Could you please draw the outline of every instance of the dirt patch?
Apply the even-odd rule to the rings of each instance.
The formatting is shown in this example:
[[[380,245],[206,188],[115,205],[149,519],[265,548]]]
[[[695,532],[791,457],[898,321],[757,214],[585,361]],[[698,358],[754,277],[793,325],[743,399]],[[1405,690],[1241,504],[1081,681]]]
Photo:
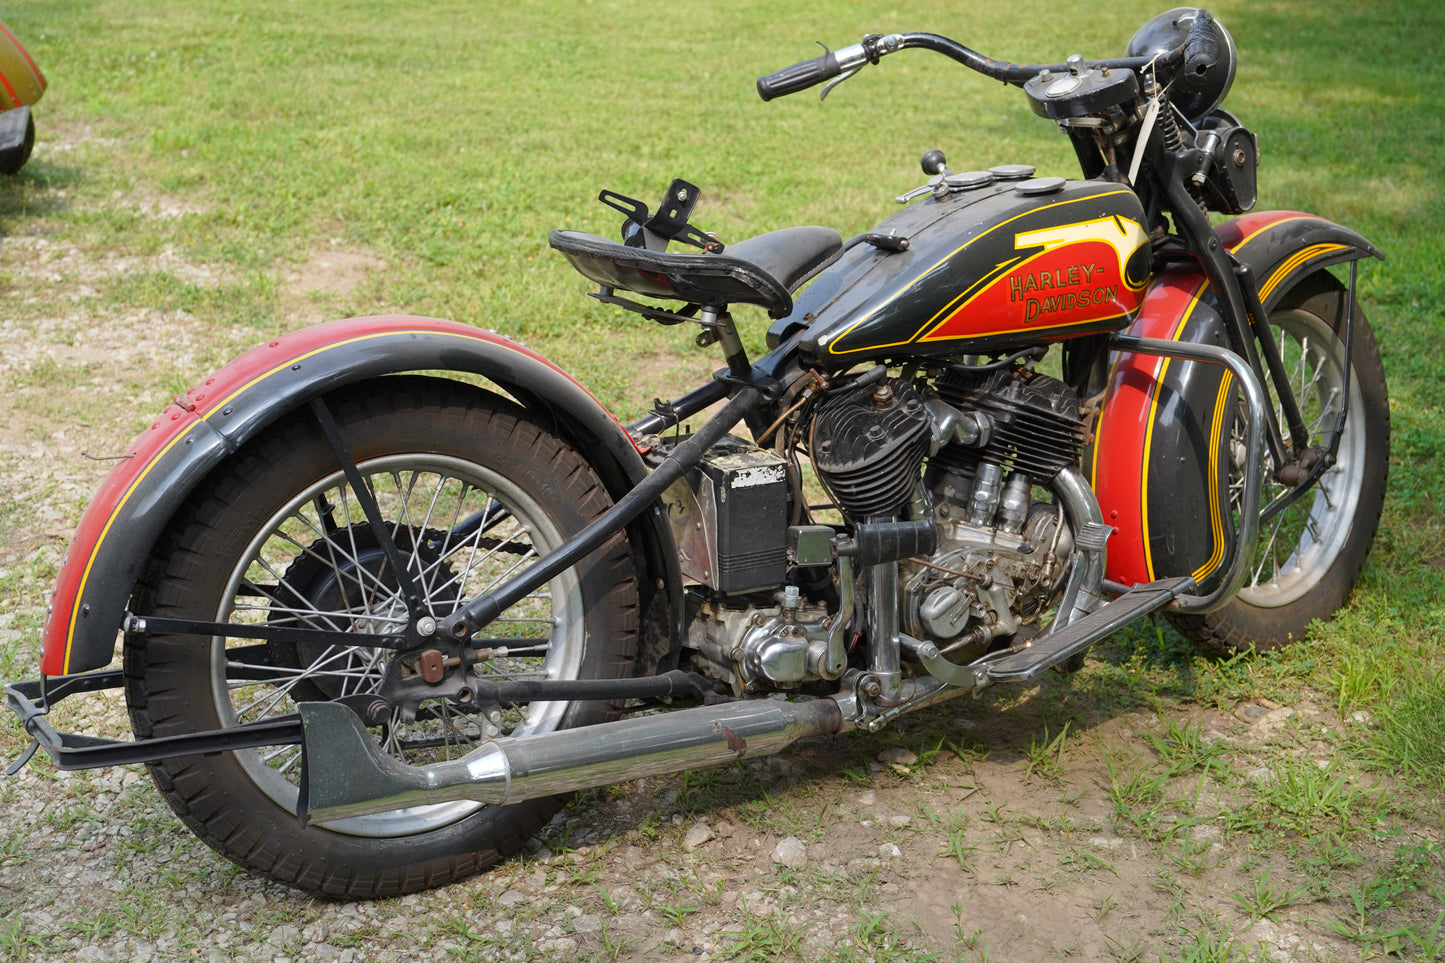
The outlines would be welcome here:
[[[297,295],[323,294],[343,297],[351,295],[370,272],[384,270],[386,262],[368,252],[336,246],[314,252],[300,268],[285,275],[285,282],[290,291]]]
[[[333,239],[324,246],[312,252],[304,263],[281,273],[281,312],[295,327],[334,319],[356,311],[354,305],[359,289],[386,271],[387,263],[370,252],[342,245],[340,241]]]

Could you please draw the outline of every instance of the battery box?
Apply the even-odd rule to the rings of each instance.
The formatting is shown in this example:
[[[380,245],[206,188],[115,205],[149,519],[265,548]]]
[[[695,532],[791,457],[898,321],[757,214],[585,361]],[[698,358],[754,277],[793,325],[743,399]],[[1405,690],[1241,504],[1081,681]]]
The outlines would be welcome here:
[[[774,588],[783,583],[787,568],[787,524],[788,490],[786,461],[782,457],[730,435],[709,449],[699,464],[664,496],[677,543],[683,575],[727,595]]]

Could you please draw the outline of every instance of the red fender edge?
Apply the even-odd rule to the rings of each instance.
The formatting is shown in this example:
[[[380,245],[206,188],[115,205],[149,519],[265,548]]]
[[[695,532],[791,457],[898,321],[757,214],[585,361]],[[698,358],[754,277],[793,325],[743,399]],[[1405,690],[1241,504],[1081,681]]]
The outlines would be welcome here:
[[[1150,465],[1161,463],[1155,443],[1177,445],[1185,434],[1201,436],[1216,453],[1229,434],[1219,417],[1229,401],[1228,379],[1194,377],[1195,369],[1215,366],[1124,352],[1115,355],[1104,405],[1095,427],[1089,473],[1106,522],[1116,530],[1109,543],[1105,575],[1119,584],[1135,585],[1174,575],[1191,575],[1201,582],[1216,574],[1232,534],[1224,530],[1229,514],[1218,479],[1203,471],[1200,491],[1180,493],[1174,483],[1160,483],[1150,490]],[[1266,312],[1305,277],[1330,265],[1383,254],[1363,236],[1318,216],[1296,211],[1254,212],[1219,224],[1218,236],[1232,254],[1251,268]],[[1205,341],[1222,337],[1222,324],[1207,281],[1197,265],[1176,265],[1160,273],[1151,285],[1129,334],[1166,340]],[[1196,424],[1183,425],[1177,406],[1160,410],[1160,385],[1192,396],[1186,412]],[[1187,550],[1176,544],[1200,528],[1193,510],[1212,515],[1208,538]],[[1172,565],[1154,557],[1160,549],[1179,549]],[[1172,570],[1186,563],[1189,570]]]
[[[58,574],[44,627],[41,672],[52,677],[108,666],[114,656],[116,637],[144,561],[164,526],[194,487],[236,448],[280,416],[337,387],[376,377],[412,371],[457,371],[485,376],[526,406],[553,410],[556,429],[585,452],[616,499],[647,473],[639,452],[619,422],[576,380],[542,356],[507,337],[456,322],[421,317],[377,316],[328,322],[283,335],[240,356],[179,397],[136,440],[104,481],[84,512]],[[655,540],[670,536],[664,523],[646,522],[653,529],[643,536],[655,542],[648,554],[654,565],[669,554]],[[671,582],[672,572],[656,573]]]

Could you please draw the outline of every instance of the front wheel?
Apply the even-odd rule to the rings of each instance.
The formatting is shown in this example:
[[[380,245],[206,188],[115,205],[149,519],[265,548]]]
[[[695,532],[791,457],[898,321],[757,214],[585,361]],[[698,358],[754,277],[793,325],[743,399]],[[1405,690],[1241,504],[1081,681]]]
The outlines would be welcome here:
[[[1377,529],[1385,495],[1389,448],[1389,413],[1384,371],[1375,337],[1357,304],[1353,315],[1353,341],[1347,417],[1335,462],[1308,492],[1260,528],[1254,561],[1237,596],[1221,610],[1201,615],[1174,615],[1170,618],[1183,635],[1216,654],[1275,649],[1302,638],[1310,621],[1328,619],[1346,600],[1364,564]],[[1344,288],[1331,276],[1323,273],[1310,279],[1269,315],[1312,446],[1326,447],[1345,399]],[[1237,511],[1243,483],[1242,425],[1237,424],[1230,484]],[[1267,458],[1260,502],[1262,509],[1287,489],[1273,478]]]
[[[605,490],[581,456],[528,412],[488,392],[440,379],[395,376],[327,397],[326,402],[382,519],[381,538],[313,414],[303,408],[249,443],[206,481],[159,541],[135,603],[139,614],[254,626],[383,634],[403,632],[411,616],[404,588],[417,588],[425,614],[439,620],[551,552],[611,505]],[[132,724],[139,738],[163,737],[293,715],[300,701],[337,700],[372,708],[370,733],[385,752],[419,767],[464,755],[488,740],[602,722],[617,714],[605,703],[544,702],[488,708],[472,704],[465,680],[471,650],[445,651],[430,659],[368,646],[185,635],[154,635],[126,640],[125,669]],[[376,898],[438,885],[472,874],[513,852],[562,807],[564,796],[499,807],[464,801],[430,805],[300,827],[296,815],[302,754],[298,745],[165,760],[149,767],[168,803],[199,836],[226,858],[285,883],[335,895]],[[621,535],[511,608],[486,628],[491,656],[470,671],[521,679],[616,678],[631,674],[637,631],[637,585],[626,541]],[[407,577],[399,577],[391,559],[400,557]]]

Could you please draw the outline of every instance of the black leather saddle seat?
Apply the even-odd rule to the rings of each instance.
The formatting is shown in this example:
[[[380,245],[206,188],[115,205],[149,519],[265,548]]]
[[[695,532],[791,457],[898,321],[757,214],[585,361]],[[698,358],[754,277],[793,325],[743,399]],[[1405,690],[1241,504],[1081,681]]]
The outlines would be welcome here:
[[[838,232],[826,227],[800,226],[770,232],[733,244],[720,254],[664,252],[632,247],[589,233],[555,230],[549,236],[549,245],[563,254],[578,272],[603,286],[625,290],[655,298],[677,300],[719,310],[729,304],[745,303],[763,306],[773,318],[785,317],[792,309],[791,292],[808,274],[842,249],[842,239]]]

